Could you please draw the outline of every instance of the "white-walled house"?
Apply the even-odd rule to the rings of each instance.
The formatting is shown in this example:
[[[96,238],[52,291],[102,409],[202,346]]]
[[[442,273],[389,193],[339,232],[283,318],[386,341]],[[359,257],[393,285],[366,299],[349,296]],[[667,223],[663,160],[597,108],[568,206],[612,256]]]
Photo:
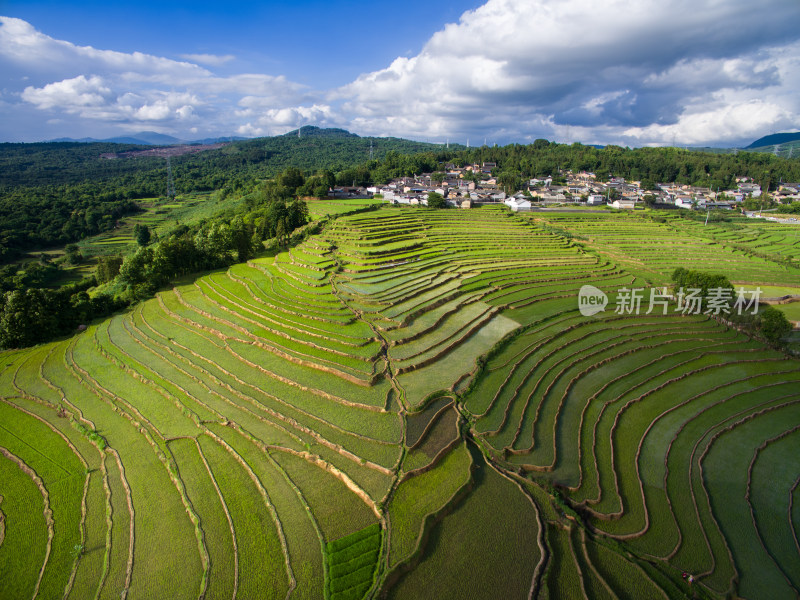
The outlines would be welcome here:
[[[738,187],[738,191],[744,194],[745,196],[750,195],[754,198],[757,198],[761,196],[762,192],[761,185],[754,183],[740,183]]]
[[[530,200],[512,197],[505,200],[504,203],[508,206],[514,211],[525,210],[530,210],[532,206]]]
[[[614,200],[611,204],[612,207],[618,209],[624,209],[633,210],[635,207],[635,201],[630,198],[621,198]]]

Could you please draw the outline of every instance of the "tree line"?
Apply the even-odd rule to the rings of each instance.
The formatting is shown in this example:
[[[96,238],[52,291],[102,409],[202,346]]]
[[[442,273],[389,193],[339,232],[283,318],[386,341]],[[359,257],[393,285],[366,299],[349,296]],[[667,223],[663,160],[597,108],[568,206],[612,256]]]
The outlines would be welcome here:
[[[28,346],[48,341],[58,336],[74,332],[79,326],[99,317],[106,316],[127,305],[126,301],[105,293],[89,295],[88,290],[96,286],[96,281],[93,276],[78,283],[63,286],[56,289],[29,287],[4,292],[0,297],[0,348],[12,348]]]
[[[265,240],[274,240],[275,246],[287,246],[294,231],[308,223],[308,207],[298,196],[298,191],[305,183],[305,178],[292,170],[259,187],[258,192],[238,209],[203,221],[194,226],[179,225],[159,240],[151,243],[150,232],[141,226],[136,237],[140,247],[128,256],[99,257],[95,275],[78,283],[50,289],[61,269],[45,260],[29,263],[20,269],[16,264],[0,267],[0,348],[22,347],[44,342],[75,331],[77,327],[153,295],[158,289],[184,275],[225,267],[238,262],[243,262],[265,250]],[[80,260],[78,247],[68,247],[65,260]],[[99,284],[103,286],[99,292],[88,293]]]

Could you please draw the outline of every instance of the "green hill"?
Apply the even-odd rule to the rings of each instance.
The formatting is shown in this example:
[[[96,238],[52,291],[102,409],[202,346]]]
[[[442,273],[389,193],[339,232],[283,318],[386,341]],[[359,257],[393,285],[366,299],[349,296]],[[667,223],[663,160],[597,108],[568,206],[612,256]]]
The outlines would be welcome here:
[[[339,138],[357,138],[361,137],[344,129],[334,128],[321,128],[314,126],[303,126],[302,128],[296,129],[285,134],[283,137],[316,137]]]
[[[756,140],[744,149],[757,149],[771,146],[787,144],[791,142],[800,141],[800,132],[787,132],[783,133],[778,133],[765,136]]]

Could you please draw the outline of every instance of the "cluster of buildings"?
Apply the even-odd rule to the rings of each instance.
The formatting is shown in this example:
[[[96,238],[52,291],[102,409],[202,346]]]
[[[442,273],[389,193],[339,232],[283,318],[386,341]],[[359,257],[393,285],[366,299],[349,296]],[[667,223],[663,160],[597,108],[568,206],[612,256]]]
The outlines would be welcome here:
[[[380,194],[387,201],[397,204],[427,204],[428,193],[434,192],[442,195],[450,206],[466,208],[484,204],[504,203],[514,210],[529,210],[536,206],[577,203],[593,206],[607,205],[621,209],[631,209],[647,200],[658,204],[690,209],[731,209],[748,197],[757,198],[763,194],[760,185],[745,177],[736,178],[737,189],[717,191],[708,188],[670,183],[659,183],[656,190],[645,190],[638,181],[628,181],[620,177],[613,177],[607,182],[598,182],[594,173],[561,171],[560,184],[554,184],[551,177],[530,179],[517,191],[512,194],[492,174],[497,165],[487,162],[463,167],[448,165],[444,173],[398,178],[385,185],[366,188],[346,188],[333,190],[328,194],[333,197],[365,197]],[[800,201],[800,183],[781,184],[772,197],[783,202]]]

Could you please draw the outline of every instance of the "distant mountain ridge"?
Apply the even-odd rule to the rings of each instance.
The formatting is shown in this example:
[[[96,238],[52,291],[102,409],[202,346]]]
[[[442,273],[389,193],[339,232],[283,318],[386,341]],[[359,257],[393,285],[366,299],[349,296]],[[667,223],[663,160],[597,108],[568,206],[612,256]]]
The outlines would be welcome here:
[[[184,144],[213,144],[223,142],[232,142],[252,139],[239,136],[225,136],[192,140],[183,140],[172,136],[151,131],[142,131],[126,136],[119,136],[102,139],[87,137],[77,139],[65,137],[48,140],[48,142],[93,143],[110,143],[161,146]],[[358,139],[362,136],[340,128],[322,128],[315,126],[308,125],[274,137],[298,137],[340,139]],[[800,131],[776,133],[761,137],[742,149],[746,150],[771,151],[773,147],[795,142],[800,143]],[[716,153],[724,153],[735,152],[736,148],[714,148],[699,147],[691,149],[697,151],[708,151]],[[591,145],[601,150],[602,145]]]
[[[233,136],[228,136],[187,141],[171,136],[150,131],[144,131],[125,136],[120,136],[103,139],[98,139],[89,137],[77,139],[67,137],[48,140],[48,142],[94,143],[110,143],[163,146],[182,144],[210,144],[228,141],[241,141],[249,138]]]
[[[752,149],[783,144],[796,141],[800,141],[800,132],[783,132],[781,133],[777,133],[765,136],[753,142],[744,149]]]
[[[243,141],[251,138],[232,136],[215,137],[196,140],[183,140],[172,136],[150,131],[144,131],[125,136],[118,136],[110,138],[100,139],[88,137],[78,139],[65,137],[48,140],[48,142],[91,143],[110,143],[144,145],[165,146],[183,144],[211,144],[225,142]],[[275,137],[302,137],[345,139],[345,138],[358,139],[359,135],[340,128],[322,128],[314,126],[304,126]]]

